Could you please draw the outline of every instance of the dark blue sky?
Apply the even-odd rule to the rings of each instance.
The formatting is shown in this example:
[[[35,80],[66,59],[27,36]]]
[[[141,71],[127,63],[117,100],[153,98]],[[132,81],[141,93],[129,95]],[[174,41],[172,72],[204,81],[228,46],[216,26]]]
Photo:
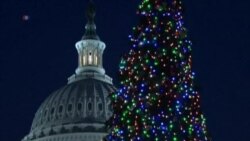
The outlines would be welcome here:
[[[75,42],[79,40],[84,33],[86,0],[0,0],[0,112],[0,121],[1,125],[0,132],[0,141],[18,141],[29,132],[33,117],[41,102],[53,91],[67,83],[67,79],[74,71],[77,66],[77,53],[74,46]],[[249,9],[250,1],[244,0],[239,1],[231,0],[185,0],[185,24],[189,32],[188,33],[193,42],[193,68],[197,75],[197,80],[201,86],[202,108],[206,116],[210,133],[215,141],[249,141],[250,137],[250,85],[249,81],[250,77],[250,59],[249,55],[250,49],[250,7]],[[127,37],[131,30],[132,26],[137,24],[137,17],[135,13],[139,0],[95,0],[97,8],[97,14],[96,21],[98,34],[107,46],[104,56],[104,66],[108,75],[114,78],[115,82],[117,82],[118,63],[121,55],[129,49],[128,39]],[[22,15],[29,15],[30,19],[27,21],[22,20]]]

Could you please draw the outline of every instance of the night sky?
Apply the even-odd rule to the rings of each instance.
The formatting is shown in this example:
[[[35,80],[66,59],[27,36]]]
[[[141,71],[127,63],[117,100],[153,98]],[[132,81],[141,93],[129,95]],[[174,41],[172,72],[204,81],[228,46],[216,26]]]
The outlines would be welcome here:
[[[66,84],[69,76],[74,72],[77,65],[77,52],[74,45],[82,37],[86,21],[85,16],[85,9],[88,0],[0,0],[0,113],[0,141],[19,141],[29,132],[33,117],[39,106],[51,92]],[[197,81],[201,87],[202,109],[207,119],[207,125],[214,141],[250,141],[250,85],[249,81],[250,77],[250,59],[249,55],[250,49],[250,7],[249,9],[250,1],[244,0],[185,0],[185,26],[187,27],[189,36],[193,42],[193,69],[197,75]],[[116,85],[118,84],[117,78],[119,61],[122,54],[128,51],[129,47],[128,35],[132,32],[132,26],[137,24],[138,18],[135,13],[139,0],[94,0],[97,8],[96,22],[98,35],[107,45],[104,55],[104,66],[108,75],[112,77]]]

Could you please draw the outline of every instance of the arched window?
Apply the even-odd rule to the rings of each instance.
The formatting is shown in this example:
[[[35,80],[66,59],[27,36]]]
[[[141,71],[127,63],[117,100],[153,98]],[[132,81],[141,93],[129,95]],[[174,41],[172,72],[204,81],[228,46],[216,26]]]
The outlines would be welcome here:
[[[80,103],[79,102],[77,107],[78,111],[81,111],[82,109],[82,104]]]
[[[99,103],[98,106],[99,111],[102,111],[103,110],[103,106],[102,103]]]
[[[97,65],[98,63],[98,52],[99,51],[95,50],[93,55],[94,61],[94,65]]]
[[[95,65],[98,65],[98,58],[96,53],[95,56]]]
[[[91,111],[92,109],[92,103],[90,101],[88,104],[88,110]]]
[[[83,64],[83,62],[81,56],[79,54],[79,65],[82,66]]]
[[[54,114],[54,108],[51,109],[51,114]]]
[[[71,112],[72,110],[72,104],[69,104],[68,107],[68,111]]]
[[[83,55],[83,65],[86,65],[86,57],[87,56]]]
[[[91,65],[93,64],[93,57],[91,56],[93,56],[91,51],[90,53],[89,51],[88,58],[88,64]]]
[[[44,115],[45,118],[47,115],[47,110],[45,110]]]
[[[61,104],[59,108],[59,113],[62,113],[63,109],[63,106]]]

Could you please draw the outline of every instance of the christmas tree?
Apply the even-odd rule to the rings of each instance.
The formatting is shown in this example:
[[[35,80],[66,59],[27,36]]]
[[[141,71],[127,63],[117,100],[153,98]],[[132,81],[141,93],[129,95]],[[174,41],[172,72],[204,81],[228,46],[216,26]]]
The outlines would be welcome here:
[[[206,122],[204,115],[202,113],[200,105],[200,95],[194,83],[194,74],[191,67],[191,41],[188,39],[186,30],[183,24],[183,9],[181,0],[142,0],[137,13],[140,17],[139,25],[133,28],[133,34],[129,36],[132,46],[128,54],[124,55],[120,63],[120,86],[117,93],[112,93],[111,96],[114,113],[107,123],[111,129],[111,133],[107,136],[107,140],[114,141],[206,141],[210,140],[207,135]]]

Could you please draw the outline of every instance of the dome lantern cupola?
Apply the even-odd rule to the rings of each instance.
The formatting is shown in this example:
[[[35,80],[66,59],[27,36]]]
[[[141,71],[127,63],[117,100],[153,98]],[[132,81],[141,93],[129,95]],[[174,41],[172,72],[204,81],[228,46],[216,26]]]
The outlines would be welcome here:
[[[92,0],[90,0],[86,12],[87,23],[85,27],[85,33],[80,41],[79,41],[75,44],[78,54],[78,66],[74,75],[72,75],[68,80],[70,81],[67,83],[70,83],[78,80],[85,79],[90,77],[112,84],[112,80],[109,76],[105,75],[105,70],[103,67],[103,53],[106,46],[104,42],[102,42],[96,32],[96,26],[94,20],[95,15],[96,13],[94,4]]]

